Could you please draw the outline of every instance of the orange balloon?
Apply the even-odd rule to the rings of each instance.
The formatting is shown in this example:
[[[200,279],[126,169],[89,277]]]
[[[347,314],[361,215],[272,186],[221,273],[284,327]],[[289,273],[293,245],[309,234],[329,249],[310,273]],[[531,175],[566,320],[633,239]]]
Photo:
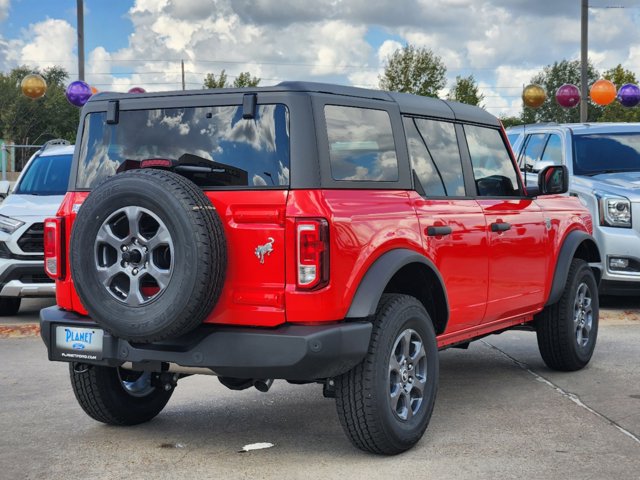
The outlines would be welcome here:
[[[93,86],[89,87],[91,88],[92,95],[97,93],[98,91],[99,90],[95,87]]]
[[[616,98],[617,92],[615,85],[611,81],[603,79],[598,79],[592,86],[590,90],[590,96],[593,102],[597,104],[602,106],[610,104]]]
[[[525,106],[532,108],[537,108],[541,106],[544,102],[546,98],[546,94],[544,90],[541,86],[535,84],[531,84],[523,89],[522,99]]]
[[[32,99],[36,99],[40,98],[45,95],[47,88],[46,82],[43,77],[37,74],[29,74],[22,79],[21,84],[21,90],[24,95]]]

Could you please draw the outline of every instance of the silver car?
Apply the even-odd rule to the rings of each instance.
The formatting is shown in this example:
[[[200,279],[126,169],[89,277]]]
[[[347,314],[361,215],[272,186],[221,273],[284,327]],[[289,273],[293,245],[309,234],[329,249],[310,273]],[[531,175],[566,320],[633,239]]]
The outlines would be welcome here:
[[[600,294],[623,295],[636,295],[640,293],[640,123],[551,124],[521,125],[506,130],[526,181],[531,186],[537,179],[537,173],[547,165],[565,164],[570,173],[570,195],[577,196],[590,211],[594,222],[594,236],[605,258],[603,275],[600,287]]]

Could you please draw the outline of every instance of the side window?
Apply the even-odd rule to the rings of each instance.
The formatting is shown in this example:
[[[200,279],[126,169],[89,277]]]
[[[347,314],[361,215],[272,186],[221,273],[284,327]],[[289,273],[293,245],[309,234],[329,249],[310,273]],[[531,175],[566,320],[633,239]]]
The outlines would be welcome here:
[[[549,162],[555,165],[562,165],[562,145],[560,136],[556,134],[551,134],[547,143],[543,154],[541,160],[547,162]]]
[[[500,132],[498,129],[468,125],[464,127],[478,192],[479,196],[516,196],[520,195],[516,171]]]
[[[326,105],[325,110],[325,115],[329,144],[332,177],[336,180],[365,181],[397,181],[399,177],[398,164],[390,117],[386,111],[353,107]]]
[[[519,164],[521,169],[526,169],[527,171],[531,171],[533,164],[539,159],[545,145],[546,134],[543,133],[539,134],[532,134],[527,137],[525,149],[520,158]]]
[[[404,120],[412,166],[415,170],[419,178],[427,196],[466,196],[462,166],[454,123],[434,120],[405,118]]]
[[[410,159],[412,168],[416,173],[424,191],[427,196],[446,196],[447,194],[443,179],[435,164],[416,127],[412,118],[403,117],[403,121]]]

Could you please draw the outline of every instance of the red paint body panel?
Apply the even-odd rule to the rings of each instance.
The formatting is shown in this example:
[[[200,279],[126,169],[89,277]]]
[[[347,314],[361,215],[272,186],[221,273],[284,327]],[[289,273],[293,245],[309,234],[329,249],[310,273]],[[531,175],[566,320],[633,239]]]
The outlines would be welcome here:
[[[379,190],[294,190],[290,192],[287,210],[287,245],[294,249],[294,218],[315,217],[325,218],[329,221],[330,255],[330,284],[321,290],[308,292],[296,289],[295,255],[287,256],[287,269],[286,305],[288,322],[321,322],[342,320],[346,314],[360,282],[372,263],[384,253],[395,248],[407,248],[420,252],[422,248],[418,221],[407,191]]]
[[[545,302],[545,288],[549,266],[545,260],[548,254],[548,238],[542,209],[532,199],[477,199],[482,208],[487,222],[487,230],[491,255],[489,261],[489,291],[487,305],[483,323],[490,323],[500,319],[513,317],[541,309]],[[491,231],[491,223],[507,223],[511,225],[509,230],[498,232]]]
[[[227,239],[228,259],[226,281],[220,299],[205,323],[251,326],[275,326],[285,323],[316,323],[341,321],[345,316],[358,287],[369,268],[384,253],[396,248],[409,249],[425,255],[436,267],[444,280],[450,307],[450,318],[446,331],[438,337],[438,347],[444,347],[532,320],[534,314],[541,310],[550,292],[558,254],[567,233],[576,229],[591,233],[591,219],[575,198],[561,196],[507,200],[485,199],[425,199],[413,191],[395,190],[323,190],[206,191],[221,218]],[[295,221],[302,218],[325,218],[329,225],[329,281],[328,286],[308,292],[297,288]],[[67,254],[66,279],[57,282],[57,304],[64,309],[86,314],[73,286]],[[68,192],[57,215],[65,218],[66,248],[68,253],[70,234],[77,209],[88,196],[88,192]],[[428,226],[451,226],[451,235],[427,236]],[[261,263],[255,247],[272,242],[272,250]],[[490,224],[498,221],[511,223],[511,229],[501,233],[492,232]]]
[[[487,227],[482,209],[476,200],[439,199],[435,200],[425,200],[415,192],[409,192],[410,196],[417,212],[426,256],[434,263],[441,275],[447,288],[450,314],[447,332],[457,331],[480,323],[484,317],[487,298],[489,258]],[[437,236],[427,236],[428,226],[449,226],[453,232],[449,235]]]

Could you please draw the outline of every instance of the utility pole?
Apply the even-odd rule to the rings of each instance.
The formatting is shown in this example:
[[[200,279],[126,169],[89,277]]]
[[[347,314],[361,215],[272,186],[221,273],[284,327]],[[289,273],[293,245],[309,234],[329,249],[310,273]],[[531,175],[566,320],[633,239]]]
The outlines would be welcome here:
[[[184,60],[181,60],[181,64],[182,82],[182,89],[184,92],[185,88],[185,75],[184,64]]]
[[[587,73],[588,61],[588,0],[582,0],[581,15],[581,84],[580,89],[581,93],[580,110],[580,122],[587,122],[588,104],[588,77]]]
[[[79,80],[84,81],[85,77],[84,45],[84,27],[83,0],[77,0],[77,34],[78,42],[77,46],[78,50],[78,74]]]

